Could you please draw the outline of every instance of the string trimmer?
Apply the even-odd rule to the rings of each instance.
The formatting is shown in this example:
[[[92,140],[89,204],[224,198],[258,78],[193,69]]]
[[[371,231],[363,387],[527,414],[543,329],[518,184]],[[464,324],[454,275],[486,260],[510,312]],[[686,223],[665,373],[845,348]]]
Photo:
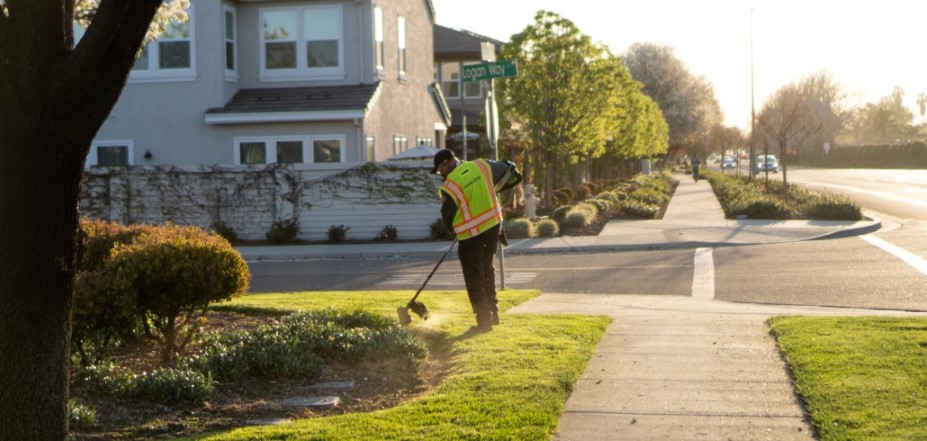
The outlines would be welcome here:
[[[428,308],[421,302],[415,301],[419,295],[424,289],[431,278],[449,254],[457,242],[457,238],[455,238],[451,245],[441,258],[410,301],[408,302],[406,306],[397,308],[398,319],[401,325],[407,325],[411,323],[412,319],[409,313],[409,309],[423,320],[427,320],[430,315]]]

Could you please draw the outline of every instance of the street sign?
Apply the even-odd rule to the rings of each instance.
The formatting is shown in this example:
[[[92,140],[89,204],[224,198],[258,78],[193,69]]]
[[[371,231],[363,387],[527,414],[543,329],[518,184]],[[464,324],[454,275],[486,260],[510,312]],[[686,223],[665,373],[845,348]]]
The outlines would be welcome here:
[[[463,66],[463,82],[485,80],[497,78],[517,77],[517,66],[515,60],[499,60],[501,61],[483,63]]]

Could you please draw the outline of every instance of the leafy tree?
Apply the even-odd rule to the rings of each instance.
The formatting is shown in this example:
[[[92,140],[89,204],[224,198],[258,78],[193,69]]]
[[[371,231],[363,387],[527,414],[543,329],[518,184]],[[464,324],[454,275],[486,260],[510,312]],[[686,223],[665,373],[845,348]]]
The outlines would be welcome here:
[[[860,125],[865,138],[861,141],[866,142],[886,143],[901,139],[906,139],[911,136],[912,132],[913,113],[903,104],[904,90],[896,86],[891,95],[881,98],[878,103],[867,103],[860,113]]]
[[[78,46],[74,45],[75,0],[0,0],[0,139],[0,419],[3,423],[0,440],[66,440],[71,299],[76,265],[78,205],[83,166],[93,138],[115,104],[162,0],[101,0]]]
[[[711,83],[703,77],[695,77],[688,69],[674,54],[672,48],[649,43],[636,43],[629,48],[623,59],[633,78],[644,84],[642,91],[657,103],[669,128],[669,143],[671,147],[688,146],[689,148],[704,144],[706,135],[722,120],[722,114]]]
[[[543,170],[545,204],[551,205],[555,177],[569,165],[584,160],[587,170],[592,159],[605,155],[630,157],[636,148],[642,156],[661,148],[659,137],[662,118],[648,100],[631,101],[635,94],[640,95],[640,85],[632,80],[621,60],[609,53],[606,47],[595,44],[571,22],[552,12],[540,11],[535,15],[535,23],[512,37],[502,50],[502,57],[517,60],[520,75],[515,79],[501,82],[500,91],[506,115],[526,138],[527,142],[523,147],[533,159],[534,168]]]

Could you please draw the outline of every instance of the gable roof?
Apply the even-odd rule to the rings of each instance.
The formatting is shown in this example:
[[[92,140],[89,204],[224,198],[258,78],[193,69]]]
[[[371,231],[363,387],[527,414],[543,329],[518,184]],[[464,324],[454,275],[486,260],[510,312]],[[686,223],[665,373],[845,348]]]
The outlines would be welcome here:
[[[380,82],[372,84],[364,84],[344,86],[270,88],[240,89],[224,107],[208,109],[205,114],[205,122],[209,124],[227,124],[261,122],[326,121],[363,118],[377,96]]]
[[[434,55],[435,61],[445,61],[478,60],[482,59],[481,48],[481,42],[489,42],[494,43],[497,52],[504,43],[498,40],[468,31],[459,29],[442,26],[437,24],[433,26],[434,44]]]

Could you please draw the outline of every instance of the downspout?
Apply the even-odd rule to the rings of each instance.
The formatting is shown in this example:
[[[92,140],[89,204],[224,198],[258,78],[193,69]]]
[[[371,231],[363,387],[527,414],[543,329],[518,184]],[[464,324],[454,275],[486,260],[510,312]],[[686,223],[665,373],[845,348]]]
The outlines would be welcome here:
[[[359,64],[360,84],[366,84],[366,76],[367,72],[365,68],[365,47],[363,27],[363,9],[362,0],[356,0],[357,8],[357,18],[358,40],[359,50],[357,51],[359,55]]]
[[[355,126],[357,141],[357,146],[361,162],[371,161],[373,159],[365,157],[367,154],[365,146],[365,138],[362,133],[362,130],[360,122],[358,118],[354,118],[353,122]]]

